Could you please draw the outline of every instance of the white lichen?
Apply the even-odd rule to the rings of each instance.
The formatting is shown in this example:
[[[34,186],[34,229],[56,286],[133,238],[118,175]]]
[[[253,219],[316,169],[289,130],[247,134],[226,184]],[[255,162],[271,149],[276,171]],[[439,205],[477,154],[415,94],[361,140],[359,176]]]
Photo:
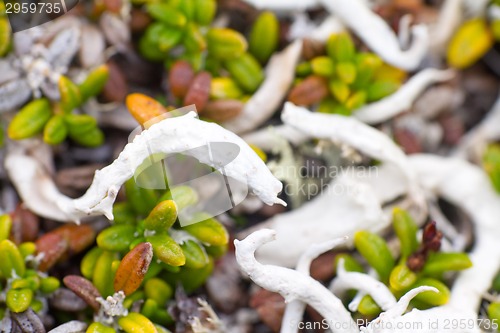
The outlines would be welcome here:
[[[337,239],[333,239],[323,243],[311,245],[300,257],[295,270],[306,275],[310,275],[310,268],[312,261],[322,254],[333,249],[347,240],[347,237]],[[292,323],[299,322],[302,318],[306,307],[305,303],[299,300],[295,300],[288,303],[286,306],[282,321],[280,333],[297,333],[298,331],[297,326],[289,324]]]
[[[226,128],[235,133],[239,134],[248,132],[260,126],[271,117],[282,102],[294,80],[295,76],[295,68],[300,57],[302,49],[302,42],[298,40],[291,44],[283,51],[274,55],[270,60],[266,68],[266,73],[264,81],[259,88],[246,103],[241,113],[235,118],[222,124]]]
[[[321,315],[332,323],[337,322],[345,325],[346,329],[341,332],[348,333],[358,333],[357,327],[349,312],[344,307],[341,301],[337,297],[332,294],[320,283],[309,276],[300,272],[287,268],[271,265],[264,265],[258,262],[254,256],[255,251],[262,245],[271,241],[275,238],[276,234],[273,230],[266,229],[262,229],[250,235],[242,241],[234,240],[236,259],[241,269],[258,285],[270,291],[278,293],[285,298],[286,303],[298,300],[312,306]]]
[[[433,84],[449,80],[454,77],[454,72],[447,70],[441,70],[428,68],[419,72],[408,80],[404,85],[391,95],[378,101],[362,107],[354,111],[354,116],[360,120],[368,124],[377,124],[390,119],[399,114],[408,110],[416,100],[423,92],[426,89]]]
[[[500,236],[500,229],[497,219],[500,214],[500,198],[493,188],[486,174],[479,168],[465,161],[428,155],[417,155],[410,158],[412,166],[416,171],[423,186],[429,191],[445,199],[464,210],[470,217],[474,226],[475,238],[475,247],[469,255],[473,265],[470,269],[460,273],[451,291],[450,304],[473,313],[477,313],[482,297],[487,291],[500,268],[500,249],[497,244]]]
[[[71,199],[61,194],[40,162],[22,149],[10,149],[5,162],[6,169],[12,181],[26,205],[36,213],[42,216],[60,221],[78,221],[82,218],[95,215],[104,215],[113,220],[112,207],[121,185],[133,176],[138,167],[152,154],[186,153],[217,170],[224,168],[224,174],[245,184],[266,204],[271,205],[277,203],[286,204],[276,196],[282,189],[282,184],[270,172],[264,163],[246,143],[236,135],[216,124],[202,121],[196,118],[196,113],[190,113],[184,116],[163,120],[136,136],[132,142],[126,145],[119,157],[110,165],[96,172],[91,186],[81,198]],[[240,152],[234,160],[226,165],[219,165],[217,161],[193,148],[205,145],[210,142],[230,142],[239,146]]]
[[[123,302],[125,299],[125,295],[123,291],[119,291],[110,296],[105,299],[101,297],[97,297],[96,300],[101,306],[98,312],[94,317],[94,321],[109,325],[113,325],[118,317],[127,316],[128,310],[124,307]]]
[[[278,293],[284,297],[287,303],[296,300],[303,302],[315,309],[325,320],[332,332],[337,333],[358,333],[360,330],[340,300],[321,284],[306,274],[294,270],[272,265],[264,265],[258,262],[254,256],[256,249],[262,245],[273,240],[275,236],[274,230],[264,229],[251,234],[243,240],[234,240],[236,259],[240,267],[250,278],[256,284],[270,291]],[[411,290],[401,297],[397,303],[391,301],[391,306],[387,305],[388,309],[377,318],[370,322],[367,327],[361,327],[361,332],[372,333],[445,333],[450,331],[442,327],[447,323],[442,319],[471,318],[467,312],[449,307],[440,307],[421,311],[415,309],[405,314],[412,298],[422,292],[428,291],[439,292],[434,287],[422,286]],[[439,329],[423,325],[438,320]],[[475,329],[463,330],[454,331],[463,333],[467,332],[476,333]],[[295,327],[299,321],[285,323]],[[422,325],[415,326],[416,323],[422,323]],[[387,301],[387,297],[382,297],[383,300]]]
[[[297,1],[273,0],[275,1],[251,0],[244,0],[260,9],[268,9],[280,11],[301,11],[321,5],[325,7],[328,11],[336,16],[362,40],[365,44],[382,58],[386,62],[394,66],[407,70],[414,70],[418,68],[426,54],[428,50],[429,38],[427,27],[423,25],[413,26],[412,31],[413,44],[407,49],[403,50],[400,46],[398,38],[387,23],[370,9],[366,2],[362,0],[319,0]]]
[[[396,299],[388,287],[378,280],[367,274],[356,272],[346,272],[344,265],[344,259],[340,259],[337,266],[337,275],[330,285],[330,290],[339,297],[344,295],[348,290],[353,289],[360,291],[364,294],[370,295],[377,304],[382,310],[386,311],[392,308],[396,305]]]

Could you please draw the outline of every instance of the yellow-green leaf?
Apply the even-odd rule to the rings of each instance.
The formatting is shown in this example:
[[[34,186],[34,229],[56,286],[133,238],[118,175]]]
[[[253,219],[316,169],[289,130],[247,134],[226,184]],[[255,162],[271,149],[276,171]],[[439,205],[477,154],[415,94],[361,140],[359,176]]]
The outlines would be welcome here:
[[[9,125],[8,130],[8,135],[11,139],[18,140],[29,138],[41,132],[48,120],[51,118],[52,114],[51,106],[49,102],[46,98],[42,98],[33,101],[24,106],[15,116]]]
[[[157,204],[145,220],[144,223],[145,228],[150,230],[154,230],[158,232],[167,232],[170,227],[176,222],[177,216],[177,206],[173,200],[164,200]]]
[[[184,265],[186,261],[185,257],[181,248],[169,235],[165,234],[159,234],[155,235],[146,237],[146,240],[152,244],[153,248],[154,255],[163,262],[169,265],[174,266],[180,266]]]
[[[6,299],[6,304],[10,311],[17,313],[25,311],[28,309],[33,299],[33,291],[30,289],[24,288],[26,289],[12,289],[7,292]]]
[[[59,80],[58,85],[61,97],[61,106],[64,112],[68,113],[82,104],[82,97],[78,86],[74,83],[66,76],[61,76]]]
[[[468,67],[476,62],[492,47],[494,40],[491,32],[486,22],[483,18],[475,18],[468,21],[461,26],[453,37],[448,46],[447,55],[448,62],[451,66],[462,69]]]
[[[235,58],[240,56],[246,51],[247,47],[247,43],[244,37],[238,32],[234,30],[227,28],[211,28],[208,32],[206,36],[207,40],[207,44],[209,53],[214,57],[222,60],[227,59]]]
[[[249,37],[249,50],[261,63],[265,63],[277,48],[279,40],[279,28],[280,30],[279,22],[275,14],[269,11],[263,11],[257,18],[252,27]]]
[[[12,241],[6,239],[0,242],[0,270],[3,276],[8,278],[14,276],[13,274],[20,277],[24,276],[26,268],[23,257],[17,247]]]
[[[83,82],[79,86],[83,101],[85,101],[89,98],[96,95],[101,92],[105,85],[109,77],[109,68],[105,64],[98,67],[91,71]]]
[[[183,227],[183,231],[184,230],[194,236],[203,243],[211,245],[222,245],[227,244],[229,239],[228,234],[224,226],[214,218],[208,218],[208,219]]]
[[[126,316],[118,318],[118,323],[121,329],[127,333],[158,333],[154,325],[148,318],[141,314],[132,312]]]
[[[354,244],[359,252],[376,271],[383,282],[388,282],[390,274],[395,264],[395,262],[385,240],[376,234],[366,231],[358,231],[354,237]]]
[[[64,141],[67,135],[68,131],[64,119],[63,115],[53,115],[47,123],[44,128],[44,134],[43,138],[45,142],[52,145],[56,145]]]

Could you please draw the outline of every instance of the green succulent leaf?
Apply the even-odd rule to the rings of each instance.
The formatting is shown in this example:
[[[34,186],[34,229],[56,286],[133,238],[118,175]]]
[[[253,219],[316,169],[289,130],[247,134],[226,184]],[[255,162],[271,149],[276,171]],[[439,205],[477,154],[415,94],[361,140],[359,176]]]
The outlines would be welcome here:
[[[7,292],[6,299],[6,304],[10,311],[18,313],[25,311],[29,308],[34,296],[33,290],[26,288],[24,289],[12,289]]]
[[[195,237],[203,243],[211,245],[223,245],[227,244],[229,239],[228,234],[224,226],[214,218],[210,218],[181,228]]]
[[[144,291],[147,298],[155,300],[157,304],[161,305],[161,306],[165,305],[168,300],[172,298],[173,294],[173,289],[168,283],[163,280],[159,278],[152,278],[147,280],[144,286]]]
[[[68,131],[66,124],[65,125],[64,117],[60,115],[53,115],[50,119],[46,124],[44,128],[43,138],[45,142],[52,145],[56,145],[64,141],[66,138]]]
[[[153,230],[157,232],[167,232],[170,227],[176,222],[177,216],[177,206],[173,200],[164,200],[157,204],[145,220],[144,223],[145,228],[149,230]]]
[[[194,0],[194,20],[202,26],[209,26],[212,22],[215,16],[217,8],[217,4],[216,0]]]
[[[0,242],[0,270],[3,276],[8,278],[14,276],[23,277],[25,273],[26,269],[25,263],[23,258],[20,252],[15,244],[11,240],[5,239]]]
[[[187,19],[185,15],[179,10],[168,4],[164,3],[151,3],[146,5],[146,9],[149,15],[163,24],[176,28],[183,28],[187,23]]]
[[[97,237],[97,244],[101,249],[109,251],[127,251],[131,243],[135,240],[136,236],[136,230],[134,226],[128,225],[115,225],[103,230]]]
[[[86,254],[83,258],[80,264],[80,269],[83,276],[88,279],[92,279],[97,261],[103,252],[103,250],[102,249],[98,247],[94,247],[88,252]]]
[[[417,234],[418,228],[416,224],[413,220],[411,216],[405,211],[399,208],[395,208],[393,211],[393,227],[396,234],[400,242],[401,250],[401,255],[406,258],[417,250],[418,246]]]
[[[423,268],[423,273],[434,276],[449,271],[455,271],[464,270],[472,267],[472,263],[467,254],[465,253],[437,252],[439,253],[431,253],[428,258]]]
[[[151,210],[155,207],[157,202],[157,198],[156,194],[154,190],[146,189],[138,186],[133,177],[125,183],[125,191],[128,203],[130,204],[136,213],[142,216],[148,216]]]
[[[216,58],[223,60],[234,58],[241,56],[247,49],[248,45],[246,40],[241,34],[234,30],[226,28],[211,28],[206,34],[208,49],[209,53]]]
[[[448,301],[450,296],[450,292],[447,286],[442,282],[436,279],[430,278],[420,278],[411,288],[413,289],[422,286],[428,286],[436,288],[439,292],[438,293],[431,291],[422,292],[413,299],[418,302],[422,302],[434,306],[445,305]]]
[[[389,279],[390,285],[394,290],[399,291],[407,290],[411,285],[415,283],[417,279],[417,275],[412,271],[405,265],[397,265],[392,271]]]
[[[235,58],[225,61],[225,66],[238,85],[241,86],[246,93],[252,93],[256,91],[264,79],[264,74],[262,68],[257,60],[249,53],[244,53],[239,57]]]
[[[312,72],[315,74],[326,77],[330,77],[334,75],[336,70],[336,68],[334,62],[330,57],[324,56],[318,56],[311,60],[310,65]]]
[[[183,252],[181,248],[169,235],[165,234],[159,234],[155,235],[146,237],[146,240],[152,244],[153,248],[153,252],[155,256],[163,262],[169,265],[174,266],[181,266],[186,263],[186,259]]]
[[[185,267],[197,269],[204,267],[208,263],[209,259],[207,254],[203,247],[193,240],[189,240],[180,245],[186,259]]]
[[[385,240],[376,234],[366,231],[358,231],[354,237],[354,243],[356,248],[359,252],[376,271],[383,282],[388,282],[390,274],[395,265],[395,261],[391,253]]]
[[[61,76],[59,80],[58,85],[61,97],[61,107],[65,113],[69,113],[76,108],[80,106],[83,102],[79,87],[74,83],[66,76]]]
[[[9,238],[12,226],[12,220],[9,214],[5,214],[0,216],[0,241],[2,241]]]
[[[33,101],[24,106],[15,116],[9,125],[8,130],[8,136],[14,140],[19,140],[31,137],[41,132],[47,122],[51,118],[52,114],[51,106],[47,98],[42,98]]]
[[[326,47],[328,55],[333,59],[339,62],[343,62],[350,61],[354,58],[356,50],[353,42],[349,34],[345,33],[335,34],[331,35],[327,41]]]
[[[382,310],[373,299],[370,295],[365,295],[361,300],[358,307],[358,312],[365,316],[374,317],[378,316],[382,311]]]
[[[79,86],[80,91],[82,96],[82,100],[85,101],[89,99],[90,97],[95,96],[101,92],[105,85],[109,77],[109,70],[107,65],[101,65],[90,72],[86,78]]]
[[[93,283],[96,288],[103,297],[106,297],[114,293],[114,288],[113,284],[114,280],[114,273],[112,267],[113,262],[116,258],[114,253],[109,251],[103,251],[100,255],[96,262],[94,269],[92,280]]]
[[[262,63],[265,63],[276,50],[278,46],[279,38],[279,22],[275,14],[269,11],[264,11],[258,16],[251,29],[249,37],[249,51],[254,55],[256,59]]]

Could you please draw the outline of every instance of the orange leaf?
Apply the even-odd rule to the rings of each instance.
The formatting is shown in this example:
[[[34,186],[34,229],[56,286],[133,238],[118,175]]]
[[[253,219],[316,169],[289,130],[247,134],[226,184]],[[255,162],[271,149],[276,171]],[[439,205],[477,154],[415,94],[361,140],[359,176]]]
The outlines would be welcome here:
[[[145,125],[147,122],[148,127],[154,123],[148,123],[151,120],[157,117],[165,117],[167,114],[167,110],[158,102],[152,98],[140,93],[134,93],[127,96],[126,101],[126,105],[128,109],[131,114],[141,125]]]
[[[138,289],[141,284],[148,269],[153,256],[153,249],[151,243],[147,242],[139,244],[125,255],[120,264],[115,274],[114,285],[115,292],[122,290],[128,296]]]

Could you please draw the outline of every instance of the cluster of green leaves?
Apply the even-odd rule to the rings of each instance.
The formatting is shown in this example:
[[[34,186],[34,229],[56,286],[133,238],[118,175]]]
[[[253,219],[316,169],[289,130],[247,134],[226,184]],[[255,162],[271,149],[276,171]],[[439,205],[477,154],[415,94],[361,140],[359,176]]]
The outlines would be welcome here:
[[[297,77],[295,87],[299,87],[302,82],[306,81],[308,77],[319,76],[326,82],[329,94],[319,102],[319,112],[350,115],[352,111],[367,103],[376,101],[393,93],[398,89],[407,74],[385,63],[376,54],[365,52],[358,52],[351,37],[348,33],[332,34],[326,42],[326,54],[298,64],[296,71]],[[319,101],[310,101],[315,104]]]
[[[31,242],[25,242],[18,245],[8,239],[12,226],[12,221],[10,215],[2,215],[0,218],[0,288],[5,295],[4,303],[0,299],[0,320],[5,314],[6,310],[17,313],[25,311],[30,307],[36,312],[42,310],[43,304],[42,299],[58,289],[60,284],[59,280],[38,271],[34,260],[27,260],[28,257],[34,255],[36,251],[36,245]]]
[[[83,146],[94,147],[101,145],[104,140],[104,135],[98,127],[95,119],[91,116],[83,114],[77,114],[71,113],[77,108],[81,107],[89,98],[98,94],[104,86],[108,78],[108,69],[106,65],[102,65],[92,71],[80,85],[75,84],[67,77],[61,75],[58,85],[61,98],[60,102],[52,103],[46,98],[35,99],[23,107],[16,115],[8,126],[8,135],[11,139],[20,140],[32,137],[43,132],[43,139],[47,144],[55,145],[64,141],[68,136],[75,142]]]
[[[215,0],[163,0],[158,2],[149,3],[145,6],[149,14],[155,21],[147,28],[139,43],[139,48],[143,56],[152,61],[165,61],[165,67],[170,71],[179,60],[187,61],[195,72],[206,71],[211,74],[209,99],[214,100],[236,100],[244,102],[255,92],[264,79],[264,73],[261,65],[265,63],[278,46],[279,32],[279,22],[272,12],[263,12],[254,23],[247,41],[243,35],[233,29],[225,28],[211,28],[217,5]],[[176,93],[180,90],[170,87],[175,97],[183,99],[187,89],[181,89],[182,93]],[[203,109],[205,102],[195,103],[206,97],[200,97],[188,101],[193,102]],[[184,79],[190,76],[183,72]]]
[[[140,41],[139,46],[141,53],[149,60],[158,61],[183,59],[189,61],[198,70],[208,63],[237,58],[247,51],[248,43],[242,35],[233,29],[219,28],[210,28],[217,9],[217,2],[213,0],[162,0],[154,2],[146,1],[146,10],[155,21],[146,29]],[[278,23],[273,13],[267,12],[258,18],[250,35],[250,52],[262,63],[266,62],[277,46],[278,36]],[[170,52],[175,48],[177,52]]]
[[[5,5],[3,1],[0,1],[0,57],[4,56],[8,53],[11,48],[12,43],[11,42],[12,33],[11,30],[9,21],[5,11]]]
[[[249,98],[249,94],[254,93],[263,81],[264,75],[261,65],[267,62],[272,53],[276,50],[278,44],[279,34],[279,23],[275,15],[271,12],[262,12],[257,18],[250,30],[248,43],[243,36],[239,36],[240,43],[237,49],[228,49],[225,45],[231,39],[229,29],[212,29],[208,33],[208,52],[205,66],[207,70],[211,72],[214,77],[211,84],[210,97],[213,100],[226,99],[240,99],[245,100]]]
[[[81,263],[81,271],[83,276],[92,282],[102,296],[106,297],[123,288],[117,286],[116,273],[127,254],[141,244],[151,244],[153,257],[143,278],[132,290],[125,287],[126,298],[123,305],[129,309],[135,301],[144,300],[140,313],[155,323],[168,326],[172,321],[166,309],[166,304],[172,297],[174,287],[181,284],[188,293],[202,285],[213,270],[214,259],[225,253],[228,241],[228,234],[224,227],[214,218],[208,218],[200,222],[183,227],[179,223],[177,217],[178,210],[197,202],[197,194],[193,189],[184,186],[178,187],[161,195],[157,191],[141,188],[131,179],[125,185],[127,201],[115,204],[114,209],[115,221],[113,225],[103,230],[97,237],[97,245],[86,254]],[[175,241],[173,233],[182,234],[182,240]],[[176,199],[175,203],[172,199],[173,191]]]
[[[487,148],[483,156],[482,165],[483,163],[483,168],[488,175],[495,190],[500,194],[500,145],[496,144],[490,144]]]
[[[420,252],[424,244],[417,239],[418,227],[411,217],[406,211],[396,208],[393,213],[393,229],[400,242],[400,258],[394,258],[386,241],[381,237],[368,231],[360,231],[355,234],[354,242],[356,249],[370,266],[376,271],[380,280],[390,288],[397,299],[410,290],[420,286],[432,286],[439,290],[439,293],[429,292],[424,292],[415,297],[411,304],[415,307],[421,309],[442,305],[448,302],[450,292],[445,282],[444,276],[446,272],[463,270],[473,266],[466,253],[430,251],[421,266],[418,270],[410,270],[409,258]],[[382,311],[368,294],[362,300],[357,311],[363,316],[375,317]],[[336,263],[343,257],[346,271],[353,271],[364,272],[363,266],[353,257],[347,254],[341,254],[336,259]]]

